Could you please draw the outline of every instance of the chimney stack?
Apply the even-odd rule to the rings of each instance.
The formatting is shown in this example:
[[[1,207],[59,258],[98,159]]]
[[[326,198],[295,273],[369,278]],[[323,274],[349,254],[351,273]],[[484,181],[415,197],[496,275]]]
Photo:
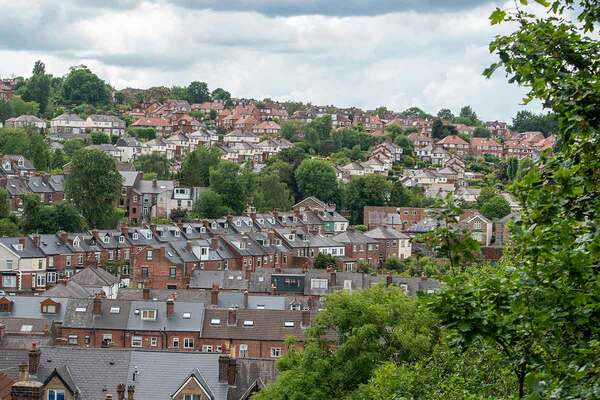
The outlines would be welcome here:
[[[157,180],[155,179],[153,179],[152,183],[152,187],[155,188],[157,187]]]
[[[19,243],[24,249],[26,245],[26,237],[20,237],[19,239]]]
[[[171,319],[173,317],[174,313],[174,300],[171,298],[169,298],[166,302],[166,315],[168,319]]]
[[[135,386],[133,385],[129,385],[127,388],[127,399],[130,400],[134,400]]]
[[[128,234],[128,225],[126,224],[122,224],[120,227],[120,228],[122,235],[127,236]]]
[[[143,296],[143,300],[147,301],[150,300],[150,289],[148,288],[143,288],[142,291]]]
[[[192,250],[192,241],[188,240],[187,242],[186,240],[186,247],[187,251],[191,252]]]
[[[243,295],[243,299],[244,309],[247,309],[248,307],[248,290],[244,290]]]
[[[126,388],[125,384],[120,384],[118,385],[117,386],[117,400],[125,400],[125,394]]]
[[[95,240],[99,240],[99,231],[96,229],[92,229],[91,234],[92,232],[92,236]]]
[[[275,284],[273,284],[272,283],[271,288],[270,294],[274,296],[275,295],[277,295],[277,288]]]
[[[218,305],[219,290],[219,286],[218,284],[214,284],[212,285],[211,294],[211,305],[216,306]]]
[[[302,312],[301,327],[304,328],[309,327],[310,325],[310,311],[308,310],[303,310]]]
[[[62,230],[58,232],[58,235],[61,242],[62,243],[64,244],[67,243],[68,239],[68,233]]]
[[[37,234],[33,234],[32,237],[33,246],[37,248],[39,248],[40,244],[40,235],[36,233]]]
[[[93,315],[100,315],[102,306],[101,305],[101,299],[99,294],[98,294],[94,297],[93,302]]]
[[[337,286],[337,280],[336,271],[335,269],[331,269],[330,276],[330,286],[333,287]]]
[[[214,250],[218,249],[220,240],[219,236],[214,236],[216,237],[211,238],[211,249]]]
[[[21,382],[25,382],[29,381],[29,375],[28,368],[27,364],[23,362],[19,367],[19,381]]]
[[[219,383],[226,383],[229,385],[234,385],[236,378],[236,366],[237,368],[236,360],[225,355],[221,355],[218,360],[219,364]]]
[[[228,311],[228,320],[227,322],[228,326],[236,326],[237,324],[237,310],[233,308],[230,308]]]
[[[29,375],[33,376],[37,375],[41,356],[41,352],[38,347],[37,349],[37,344],[33,341],[32,346],[32,347],[28,354],[29,362]]]

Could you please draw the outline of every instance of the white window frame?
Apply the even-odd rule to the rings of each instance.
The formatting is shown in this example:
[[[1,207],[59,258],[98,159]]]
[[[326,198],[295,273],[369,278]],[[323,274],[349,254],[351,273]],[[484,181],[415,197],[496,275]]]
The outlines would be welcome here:
[[[132,336],[131,341],[131,347],[134,348],[141,348],[143,345],[143,340],[142,336]]]

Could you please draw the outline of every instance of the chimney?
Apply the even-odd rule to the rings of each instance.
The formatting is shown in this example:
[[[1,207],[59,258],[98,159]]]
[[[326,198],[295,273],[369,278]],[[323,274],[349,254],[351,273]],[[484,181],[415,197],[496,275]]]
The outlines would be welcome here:
[[[218,360],[219,368],[219,383],[224,383],[228,382],[229,357],[225,355],[221,355]]]
[[[143,300],[150,300],[150,289],[148,288],[143,288],[142,290]]]
[[[236,326],[237,324],[237,310],[233,308],[230,308],[228,311],[228,320],[227,322],[228,326]]]
[[[309,327],[310,325],[310,311],[308,310],[304,310],[302,311],[301,322],[301,327],[304,328]]]
[[[58,235],[61,242],[62,243],[64,244],[67,243],[68,239],[68,233],[62,230],[58,232]]]
[[[125,394],[126,388],[125,384],[120,384],[118,385],[117,386],[117,400],[125,400]]]
[[[330,273],[330,285],[331,287],[335,287],[337,284],[336,273],[335,269],[332,269]]]
[[[218,284],[214,284],[212,285],[211,294],[211,305],[216,306],[218,305],[219,290],[219,286]]]
[[[171,319],[173,317],[174,311],[174,300],[171,298],[169,298],[166,302],[166,315],[168,319]]]
[[[101,299],[99,295],[96,295],[93,300],[93,315],[100,315],[101,313],[102,306],[101,301]]]
[[[27,364],[23,362],[19,367],[19,381],[21,382],[25,382],[29,381],[29,373]]]
[[[248,307],[248,290],[244,290],[243,295],[243,304],[245,309],[249,308]]]
[[[19,242],[24,249],[26,245],[26,237],[20,237],[19,240]]]
[[[267,234],[268,240],[268,244],[271,245],[271,246],[275,244],[275,232],[273,230],[269,230]]]
[[[0,323],[0,342],[2,342],[3,337],[4,339],[5,333],[5,329],[6,329],[5,325]]]
[[[157,227],[156,224],[152,224],[150,225],[149,226],[150,230],[152,231],[153,235],[156,235],[157,231]]]
[[[99,233],[97,229],[93,229],[91,232],[93,238],[97,240],[99,240]]]
[[[32,237],[33,246],[37,248],[39,248],[40,244],[40,235],[36,233],[37,234],[33,234]]]
[[[130,400],[134,400],[135,386],[133,385],[129,385],[127,388],[127,399]]]
[[[226,355],[220,355],[219,358],[219,383],[226,383],[229,385],[234,385],[236,376],[236,360]]]
[[[233,225],[233,216],[230,214],[229,213],[226,217],[226,220],[229,226]]]
[[[120,228],[122,235],[127,236],[128,234],[128,225],[126,224],[122,224],[120,227]]]
[[[32,346],[32,347],[28,354],[29,362],[29,374],[33,376],[37,375],[39,367],[39,364],[41,356],[41,352],[38,347],[37,349],[37,344],[33,341]]]
[[[192,251],[192,241],[188,240],[187,242],[186,240],[186,250],[190,252]]]
[[[277,295],[277,288],[275,284],[273,284],[272,283],[271,288],[270,294],[274,296],[275,295]]]
[[[421,282],[426,282],[428,279],[427,274],[426,276],[425,272],[422,273],[420,278]]]
[[[386,286],[388,286],[388,287],[392,285],[392,274],[390,273],[389,272],[386,276]]]
[[[157,181],[155,178],[152,182],[152,187],[155,188],[157,187]]]
[[[254,207],[250,207],[249,210],[249,217],[252,219],[253,223],[256,223],[256,209]]]
[[[211,249],[214,250],[218,249],[220,240],[220,237],[218,236],[214,236],[216,237],[211,238]]]

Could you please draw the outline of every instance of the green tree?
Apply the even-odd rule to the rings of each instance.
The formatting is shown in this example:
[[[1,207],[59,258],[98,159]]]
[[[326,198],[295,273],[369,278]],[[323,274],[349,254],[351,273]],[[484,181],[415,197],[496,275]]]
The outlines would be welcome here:
[[[186,92],[186,96],[187,100],[191,103],[202,103],[210,100],[210,93],[207,85],[205,82],[193,81],[188,85]]]
[[[10,196],[6,189],[0,188],[0,219],[4,219],[9,217],[11,209],[10,208]]]
[[[507,215],[510,214],[511,210],[510,205],[507,200],[503,197],[499,195],[494,196],[485,202],[480,206],[480,210],[483,215],[487,218],[492,220],[502,218]]]
[[[74,155],[71,162],[70,171],[65,184],[65,198],[70,199],[92,227],[102,226],[109,223],[114,216],[114,206],[120,197],[122,178],[117,169],[114,159],[103,151],[83,149]]]
[[[292,120],[287,121],[283,121],[280,123],[281,129],[280,133],[282,137],[286,139],[291,141],[295,141],[299,139],[302,134],[303,125],[300,121]]]
[[[156,173],[156,179],[168,179],[170,176],[170,163],[166,156],[162,154],[154,152],[150,154],[139,156],[134,162],[136,169],[145,173]]]
[[[21,233],[19,228],[17,224],[10,219],[6,218],[2,218],[4,219],[0,219],[0,236],[5,237],[12,237],[19,236]]]
[[[479,126],[477,127],[476,127],[473,133],[473,137],[484,138],[490,138],[491,136],[492,135],[490,130],[484,127]]]
[[[221,154],[219,150],[213,147],[209,148],[202,146],[187,155],[182,164],[179,174],[179,180],[184,185],[196,187],[204,187],[209,185],[210,181],[210,170],[219,164]]]
[[[58,169],[62,170],[62,169],[66,163],[64,152],[60,149],[55,149],[52,153],[50,164],[51,169]]]
[[[482,124],[474,110],[469,105],[465,105],[467,106],[462,107],[460,111],[459,116],[455,118],[455,122],[461,123],[467,125],[474,126]]]
[[[231,93],[227,91],[222,88],[217,88],[212,91],[211,96],[212,100],[221,100],[225,102],[226,101],[230,101],[231,97]]]
[[[201,218],[218,218],[228,214],[230,209],[225,206],[221,195],[210,189],[208,189],[200,194],[200,195],[194,204],[194,212],[198,214]]]
[[[63,147],[65,153],[68,158],[70,159],[74,156],[76,152],[82,149],[86,146],[86,144],[82,139],[78,139],[77,138],[73,139],[70,139],[65,141]]]
[[[143,141],[153,140],[156,136],[156,132],[154,128],[129,127],[127,130],[128,135],[135,137],[140,140]]]
[[[258,180],[258,186],[254,204],[257,210],[264,211],[275,209],[282,210],[290,210],[293,204],[293,197],[286,183],[281,181],[280,175],[275,171],[270,170],[265,173],[261,173]]]
[[[62,98],[66,103],[78,105],[85,104],[97,105],[100,104],[105,104],[109,102],[109,90],[107,84],[85,66],[71,67],[69,74],[66,76],[62,85]]]
[[[372,379],[379,367],[386,362],[408,367],[428,356],[437,340],[436,322],[434,316],[419,303],[405,295],[404,291],[395,287],[386,287],[378,285],[365,290],[335,293],[327,296],[327,307],[319,313],[311,328],[305,332],[304,352],[297,351],[290,340],[289,351],[278,363],[279,375],[276,382],[254,396],[259,400],[341,399],[364,398],[370,397],[353,397],[360,394],[361,387]],[[335,346],[329,346],[326,335],[334,330],[337,335]]]
[[[93,144],[107,144],[111,143],[111,140],[109,135],[105,133],[101,132],[92,132],[91,135],[91,139]]]
[[[48,146],[42,134],[38,132],[31,132],[29,135],[29,142],[28,149],[24,152],[25,156],[31,160],[34,165],[36,169],[45,171],[49,169],[50,163],[50,151]]]
[[[40,113],[45,113],[48,105],[51,87],[51,76],[45,73],[45,66],[43,62],[39,60],[35,62],[32,75],[26,82],[24,86],[23,96],[23,100],[36,102],[39,106]]]
[[[552,114],[536,114],[526,110],[520,110],[512,120],[512,127],[518,132],[537,131],[541,131],[546,137],[558,133],[559,128],[556,116]]]
[[[350,210],[351,216],[351,223],[355,224],[359,224],[363,222],[363,211],[365,206],[381,206],[386,205],[390,198],[392,185],[385,176],[371,174],[370,175],[358,176],[352,178],[346,189],[346,195],[344,204],[346,208]]]
[[[229,161],[221,161],[216,167],[210,170],[210,188],[221,196],[223,200],[223,204],[237,214],[242,212],[246,205],[245,189],[242,184],[240,178],[240,170],[239,165]]]
[[[446,121],[452,121],[454,118],[455,117],[451,110],[446,108],[445,108],[438,110],[437,117],[439,118]]]
[[[321,200],[327,202],[335,202],[340,196],[335,170],[327,161],[316,159],[304,159],[295,172],[295,176],[299,191],[304,197],[315,196]]]
[[[387,270],[401,272],[403,272],[405,268],[403,264],[399,258],[394,256],[391,256],[386,259],[383,265],[383,267]]]
[[[325,269],[330,267],[332,268],[336,268],[336,265],[337,259],[335,256],[328,254],[323,253],[319,253],[315,258],[313,263],[313,267],[317,269]]]

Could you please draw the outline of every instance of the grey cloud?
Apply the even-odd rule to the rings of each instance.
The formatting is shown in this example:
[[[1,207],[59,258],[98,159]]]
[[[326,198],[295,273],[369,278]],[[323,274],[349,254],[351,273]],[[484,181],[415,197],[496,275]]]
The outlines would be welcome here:
[[[373,16],[398,12],[413,11],[440,12],[459,11],[498,1],[490,0],[230,0],[226,1],[218,0],[166,0],[182,7],[196,9],[209,9],[219,11],[238,11],[255,12],[270,16],[318,15],[335,16]]]

